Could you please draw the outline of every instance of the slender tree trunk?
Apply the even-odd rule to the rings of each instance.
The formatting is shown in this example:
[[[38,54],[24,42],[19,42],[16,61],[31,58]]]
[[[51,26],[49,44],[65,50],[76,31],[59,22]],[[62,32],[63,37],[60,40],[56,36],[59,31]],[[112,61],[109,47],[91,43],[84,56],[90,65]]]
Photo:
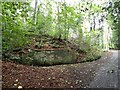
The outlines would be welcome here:
[[[37,21],[36,19],[36,25],[38,22],[38,18],[39,12],[39,8],[38,6],[37,15],[37,19],[36,17]]]
[[[67,13],[65,13],[65,39],[67,39],[67,26],[66,28],[67,24],[66,19],[67,17]],[[68,26],[68,31],[69,29],[69,24]]]
[[[69,28],[70,28],[68,23],[68,30],[65,32],[67,32],[66,36],[67,34],[67,39],[66,37],[67,41],[69,37]]]
[[[96,23],[95,20],[96,19],[94,15],[93,20],[93,30],[95,30]]]
[[[35,5],[33,18],[34,24],[36,25],[36,18],[37,8],[37,2],[38,4],[37,0],[35,0]],[[34,25],[34,30],[36,30],[36,26],[35,26]]]
[[[59,4],[58,4],[58,6],[57,6],[57,13],[58,13],[57,17],[58,16],[58,33],[59,33],[59,36],[58,36],[60,38],[61,37],[61,33],[60,33],[60,17],[59,17],[60,11],[59,11]],[[58,2],[59,3],[59,2]]]

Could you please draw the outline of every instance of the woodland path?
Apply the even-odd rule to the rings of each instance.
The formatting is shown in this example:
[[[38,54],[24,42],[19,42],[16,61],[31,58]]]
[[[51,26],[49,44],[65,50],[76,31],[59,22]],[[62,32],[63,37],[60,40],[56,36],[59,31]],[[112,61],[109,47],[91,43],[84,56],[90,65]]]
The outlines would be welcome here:
[[[20,86],[21,86],[24,88],[90,88],[114,88],[118,87],[117,82],[118,84],[118,68],[118,51],[113,51],[112,49],[112,51],[105,53],[101,59],[95,61],[82,63],[77,64],[59,65],[47,67],[41,67],[27,66],[13,63],[9,62],[2,61],[3,65],[2,71],[3,71],[2,75],[3,79],[3,88],[16,88]]]
[[[103,66],[100,67],[99,70],[96,71],[96,75],[93,81],[91,82],[89,87],[92,88],[118,88],[118,73],[119,75],[118,70],[118,56],[119,52],[114,50],[109,51],[113,54],[112,55],[106,59],[105,60],[105,64],[104,62]]]

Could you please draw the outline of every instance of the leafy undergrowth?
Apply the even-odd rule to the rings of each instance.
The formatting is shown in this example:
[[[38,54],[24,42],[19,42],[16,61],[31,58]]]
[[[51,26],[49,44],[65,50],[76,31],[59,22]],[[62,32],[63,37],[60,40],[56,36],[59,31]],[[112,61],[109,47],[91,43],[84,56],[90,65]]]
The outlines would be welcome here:
[[[83,62],[87,62],[85,61],[90,62],[96,60],[98,60],[100,57],[101,59],[102,53],[100,50],[96,49],[93,48],[93,49],[87,52],[86,57],[85,57]]]
[[[95,60],[99,58],[100,58],[100,56],[99,51],[95,49],[91,49],[91,50],[87,52],[83,51],[76,46],[74,45],[70,42],[66,40],[58,38],[53,38],[52,36],[44,35],[27,35],[27,38],[28,36],[30,40],[31,38],[31,43],[27,45],[22,48],[16,48],[16,49],[4,52],[3,53],[3,60],[9,60],[16,63],[31,65],[42,66],[58,65],[61,64],[70,64],[83,62]]]

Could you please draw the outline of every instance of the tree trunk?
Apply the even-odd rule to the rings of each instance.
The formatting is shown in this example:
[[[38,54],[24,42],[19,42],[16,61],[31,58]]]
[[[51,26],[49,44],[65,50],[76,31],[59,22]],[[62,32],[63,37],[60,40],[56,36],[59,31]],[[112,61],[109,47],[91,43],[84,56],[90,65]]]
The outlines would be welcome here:
[[[36,12],[37,8],[37,2],[38,4],[37,0],[35,0],[35,5],[33,18],[34,24],[36,25],[36,13],[37,11]],[[36,26],[35,26],[34,25],[34,30],[36,30]]]
[[[95,30],[96,23],[95,20],[95,15],[93,18],[93,30]]]
[[[59,11],[59,4],[58,3],[57,12],[58,12],[58,15],[57,15],[58,16],[58,30],[59,30],[58,33],[59,33],[59,36],[58,37],[61,37],[61,33],[60,33],[60,17],[59,17],[60,11]],[[59,3],[59,2],[58,2]]]

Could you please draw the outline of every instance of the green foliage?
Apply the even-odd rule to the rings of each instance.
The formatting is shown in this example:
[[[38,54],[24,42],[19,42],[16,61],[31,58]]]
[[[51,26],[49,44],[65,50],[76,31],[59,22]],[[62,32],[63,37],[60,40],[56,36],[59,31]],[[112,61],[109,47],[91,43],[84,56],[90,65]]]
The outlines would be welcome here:
[[[101,55],[101,51],[96,48],[91,48],[87,53],[86,58],[85,56],[85,61],[91,61],[96,60],[100,58],[102,54]]]
[[[120,11],[119,13],[120,7],[120,1],[117,1],[113,3],[112,2],[108,2],[112,4],[108,5],[110,6],[104,9],[107,11],[108,11],[108,17],[107,17],[110,27],[111,25],[112,30],[112,34],[110,48],[112,48],[119,49],[120,47],[120,40],[119,42],[120,34],[119,36],[120,30]]]
[[[4,50],[12,49],[16,48],[21,47],[27,43],[29,42],[25,36],[25,35],[27,32],[28,31],[24,29],[26,29],[24,26],[23,20],[27,17],[28,8],[26,7],[30,4],[26,3],[16,2],[3,2],[2,5],[2,30],[3,36],[2,34],[3,38],[2,36],[3,40],[3,50],[6,49]]]

